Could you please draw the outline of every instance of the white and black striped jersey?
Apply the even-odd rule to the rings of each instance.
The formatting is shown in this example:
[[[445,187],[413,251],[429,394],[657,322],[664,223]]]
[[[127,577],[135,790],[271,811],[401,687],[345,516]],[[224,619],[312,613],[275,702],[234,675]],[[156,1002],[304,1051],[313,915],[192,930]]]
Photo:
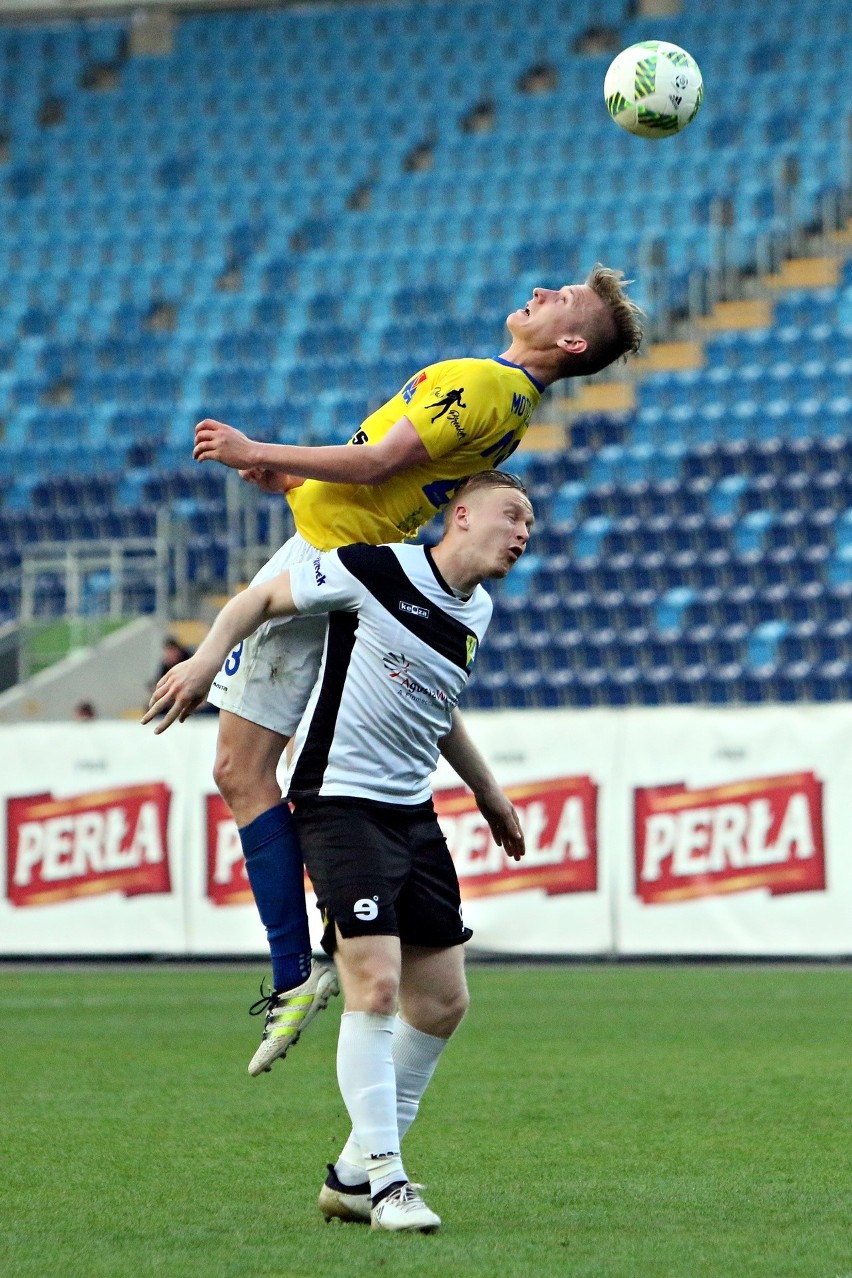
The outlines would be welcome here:
[[[372,546],[357,544],[331,551],[289,569],[293,597],[299,613],[330,613],[320,672],[295,737],[288,797],[348,796],[398,804],[419,804],[431,797],[430,779],[439,755],[438,741],[450,730],[452,712],[465,686],[492,612],[491,599],[480,585],[468,599],[459,598],[442,578],[427,547],[408,545]]]

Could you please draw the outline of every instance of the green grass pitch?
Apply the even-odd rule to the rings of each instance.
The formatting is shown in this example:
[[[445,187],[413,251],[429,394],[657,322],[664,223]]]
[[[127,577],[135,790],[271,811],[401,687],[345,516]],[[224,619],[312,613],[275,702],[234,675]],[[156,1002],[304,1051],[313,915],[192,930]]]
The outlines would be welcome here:
[[[0,1273],[5,1278],[191,1278],[355,1278],[370,1273],[395,1278],[840,1278],[852,1277],[852,1108],[850,1018],[852,971],[847,967],[651,966],[471,967],[472,1010],[441,1065],[404,1150],[409,1173],[428,1184],[427,1199],[445,1220],[434,1237],[378,1235],[361,1226],[324,1225],[315,1204],[321,1181],[348,1131],[333,1072],[338,1007],[323,1015],[287,1059],[256,1081],[245,1072],[261,1026],[244,1015],[258,979],[251,967],[157,966],[88,968],[0,967],[0,1168]]]

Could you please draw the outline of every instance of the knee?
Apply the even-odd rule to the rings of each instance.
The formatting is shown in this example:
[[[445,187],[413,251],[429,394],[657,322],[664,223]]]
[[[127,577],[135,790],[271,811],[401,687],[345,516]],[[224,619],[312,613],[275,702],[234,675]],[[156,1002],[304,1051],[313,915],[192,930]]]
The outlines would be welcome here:
[[[463,985],[448,993],[435,1007],[435,1018],[436,1024],[441,1027],[430,1031],[438,1036],[448,1038],[460,1025],[470,1006],[470,996],[466,985]]]
[[[392,965],[379,962],[356,964],[338,964],[343,980],[347,1010],[366,1012],[379,1015],[392,1015],[396,1010],[399,991],[399,973]]]
[[[233,754],[228,750],[220,746],[217,750],[213,768],[213,780],[226,803],[230,805],[230,801],[235,795],[239,775],[235,767],[235,760]]]
[[[273,802],[281,798],[274,768],[267,776],[267,769],[260,769],[250,756],[243,755],[226,744],[220,744],[217,750],[213,770],[213,779],[221,795],[232,811],[260,798],[262,808],[271,793]],[[244,814],[235,812],[239,824],[245,823],[241,818]]]
[[[466,984],[437,991],[424,991],[408,992],[401,1009],[403,1018],[423,1033],[446,1039],[450,1037],[459,1026],[469,1007],[470,1000]]]
[[[395,972],[385,969],[371,972],[365,975],[362,985],[362,1001],[364,1005],[363,1010],[377,1015],[393,1015],[396,1010],[398,997],[398,980]]]

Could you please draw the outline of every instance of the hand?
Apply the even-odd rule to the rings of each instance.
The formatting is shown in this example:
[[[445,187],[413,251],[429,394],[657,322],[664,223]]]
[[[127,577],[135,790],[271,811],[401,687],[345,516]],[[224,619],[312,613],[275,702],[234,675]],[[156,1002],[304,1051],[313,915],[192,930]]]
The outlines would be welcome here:
[[[501,790],[495,788],[475,795],[478,808],[486,820],[496,843],[503,848],[506,856],[519,862],[525,854],[525,841],[516,809]]]
[[[253,469],[255,444],[245,434],[226,424],[212,419],[205,419],[196,425],[193,457],[197,462],[217,461],[231,468],[249,471]]]
[[[211,672],[209,665],[198,659],[198,654],[176,665],[159,680],[151,696],[148,709],[141,722],[146,724],[163,714],[162,722],[154,728],[155,735],[162,733],[176,720],[182,722],[204,702],[216,673],[215,669]]]
[[[240,478],[256,486],[263,491],[272,494],[283,494],[304,483],[304,479],[298,476],[288,475],[260,465],[239,471]]]

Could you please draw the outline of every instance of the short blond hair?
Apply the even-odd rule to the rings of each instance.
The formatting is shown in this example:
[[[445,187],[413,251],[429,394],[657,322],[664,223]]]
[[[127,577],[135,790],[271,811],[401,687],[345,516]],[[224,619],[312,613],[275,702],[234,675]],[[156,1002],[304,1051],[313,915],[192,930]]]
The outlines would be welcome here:
[[[506,488],[518,491],[529,503],[530,499],[526,488],[518,476],[513,473],[494,469],[474,473],[474,474],[465,478],[459,485],[444,511],[444,526],[445,530],[452,524],[453,510],[473,492],[487,488]]]
[[[601,301],[606,309],[594,307],[584,319],[588,324],[586,351],[571,357],[571,370],[574,375],[591,375],[620,359],[625,360],[628,355],[637,353],[643,340],[645,313],[626,293],[626,288],[632,281],[625,279],[623,271],[609,268],[597,262],[584,282]]]

